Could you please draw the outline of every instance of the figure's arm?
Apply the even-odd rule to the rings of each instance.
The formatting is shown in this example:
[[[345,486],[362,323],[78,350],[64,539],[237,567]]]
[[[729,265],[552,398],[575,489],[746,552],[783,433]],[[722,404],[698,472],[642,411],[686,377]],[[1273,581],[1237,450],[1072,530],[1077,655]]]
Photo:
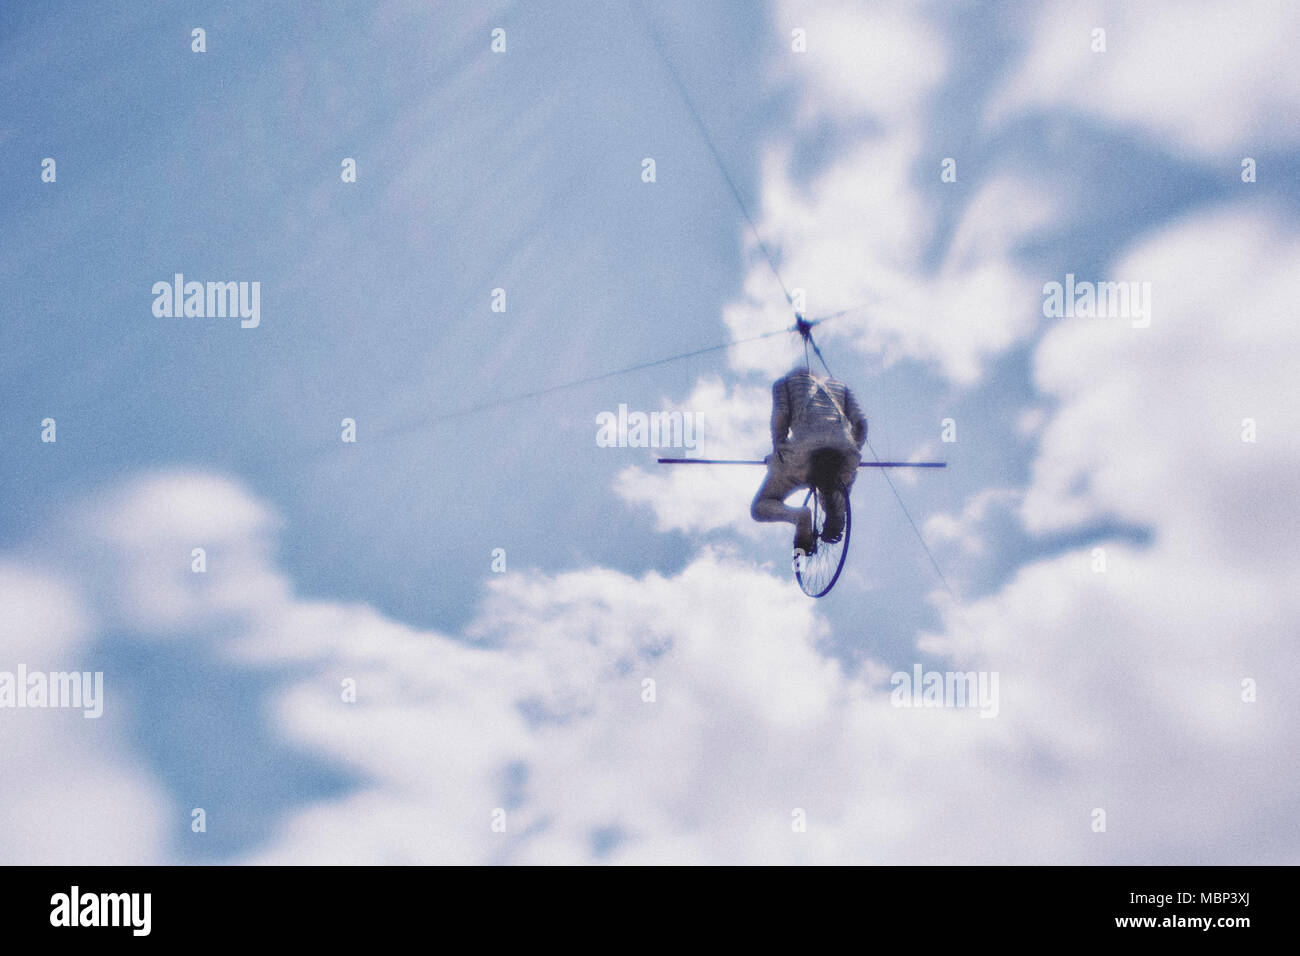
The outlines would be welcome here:
[[[785,380],[781,378],[773,386],[773,403],[770,428],[774,451],[786,440],[791,420],[791,414]]]
[[[861,448],[866,440],[868,429],[868,422],[851,389],[845,387],[846,406],[845,411],[852,427],[854,442]]]

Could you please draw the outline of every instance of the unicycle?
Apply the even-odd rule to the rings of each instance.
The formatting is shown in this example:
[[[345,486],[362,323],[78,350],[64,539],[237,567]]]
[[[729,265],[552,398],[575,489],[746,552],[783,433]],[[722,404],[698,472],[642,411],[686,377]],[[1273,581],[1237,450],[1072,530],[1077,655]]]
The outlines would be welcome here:
[[[832,542],[825,540],[822,536],[827,514],[826,504],[822,487],[815,483],[810,488],[803,502],[813,513],[813,529],[816,536],[812,555],[797,555],[794,564],[795,577],[802,591],[814,599],[827,595],[836,582],[846,559],[851,531],[851,507],[847,490],[841,485],[833,485],[843,497],[844,507],[844,528],[838,539]]]

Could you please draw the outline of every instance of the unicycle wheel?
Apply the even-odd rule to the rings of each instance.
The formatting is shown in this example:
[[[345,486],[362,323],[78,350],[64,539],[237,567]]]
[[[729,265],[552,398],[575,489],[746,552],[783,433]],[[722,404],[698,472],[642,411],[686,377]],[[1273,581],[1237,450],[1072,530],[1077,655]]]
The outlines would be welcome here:
[[[814,532],[817,538],[813,555],[797,555],[794,564],[795,577],[802,591],[814,599],[827,595],[838,579],[847,555],[851,529],[851,507],[847,490],[840,486],[836,486],[836,492],[843,497],[844,511],[844,527],[838,539],[832,542],[823,538],[827,514],[827,504],[824,491],[815,486],[809,489],[803,504],[812,511]]]

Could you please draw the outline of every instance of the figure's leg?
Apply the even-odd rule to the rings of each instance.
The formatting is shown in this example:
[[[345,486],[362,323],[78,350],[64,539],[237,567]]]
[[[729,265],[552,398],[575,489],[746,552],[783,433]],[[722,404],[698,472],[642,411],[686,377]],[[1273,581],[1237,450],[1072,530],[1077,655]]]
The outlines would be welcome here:
[[[823,500],[825,501],[826,515],[820,537],[828,543],[836,543],[842,535],[845,523],[845,510],[843,500],[843,492],[839,487],[823,490]]]
[[[808,510],[786,506],[784,499],[797,487],[797,483],[781,471],[774,462],[769,466],[767,474],[751,505],[751,515],[755,521],[770,522],[781,521],[791,523],[796,523],[800,514]]]
[[[856,452],[844,451],[840,453],[840,462],[834,472],[835,486],[823,489],[823,497],[826,503],[827,516],[823,526],[821,538],[832,544],[842,536],[845,523],[845,498],[856,478],[860,456]]]
[[[810,554],[815,546],[815,538],[812,532],[812,515],[807,507],[795,508],[786,505],[783,500],[802,482],[774,461],[769,464],[768,472],[751,505],[751,515],[755,521],[766,522],[782,521],[794,524],[796,528],[794,547]]]
[[[846,491],[850,491],[859,473],[859,466],[861,462],[861,453],[856,449],[849,449],[844,452],[841,464],[840,482]]]

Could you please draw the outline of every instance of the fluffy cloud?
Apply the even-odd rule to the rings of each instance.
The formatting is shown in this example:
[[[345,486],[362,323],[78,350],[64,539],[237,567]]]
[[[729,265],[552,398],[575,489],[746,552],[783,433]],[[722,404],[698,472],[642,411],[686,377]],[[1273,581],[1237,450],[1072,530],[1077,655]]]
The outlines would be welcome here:
[[[102,684],[102,714],[88,719],[82,709],[0,709],[0,777],[4,782],[2,802],[7,825],[0,829],[0,861],[13,865],[134,865],[156,861],[164,851],[169,820],[177,820],[163,790],[147,775],[127,744],[131,716],[111,673]],[[0,671],[16,675],[23,666],[27,672],[93,672],[101,668],[92,650],[97,626],[78,589],[54,569],[36,567],[27,562],[0,558],[0,594],[4,595],[5,612],[0,617]]]
[[[97,496],[68,510],[61,529],[67,539],[77,538],[82,547],[63,555],[47,554],[49,560],[78,571],[95,586],[100,600],[113,608],[114,619],[137,635],[173,640],[192,629],[210,626],[218,614],[236,620],[249,609],[285,600],[288,583],[272,570],[271,541],[280,524],[268,509],[227,479],[202,472],[177,471],[148,475]],[[191,570],[194,548],[203,548],[207,565],[214,574],[194,574]]]
[[[816,116],[832,111],[838,118],[847,114],[871,118],[893,125],[911,118],[949,71],[949,54],[945,38],[927,21],[921,4],[910,2],[888,2],[866,5],[849,2],[805,2],[790,0],[778,4],[773,19],[780,28],[805,30],[806,52],[785,54],[774,59],[774,73],[782,80],[798,79],[804,115]]]
[[[1058,529],[1102,513],[1140,524],[1161,516],[1185,516],[1177,524],[1204,536],[1191,544],[1212,549],[1244,547],[1243,555],[1284,551],[1290,529],[1260,504],[1288,500],[1299,491],[1300,447],[1294,437],[1294,357],[1300,344],[1294,323],[1284,318],[1293,310],[1295,276],[1300,269],[1300,245],[1295,234],[1264,208],[1241,205],[1196,214],[1147,240],[1112,267],[1113,278],[1151,282],[1153,305],[1150,328],[1134,328],[1125,319],[1059,319],[1042,341],[1033,364],[1037,388],[1061,404],[1043,430],[1031,488],[1024,505],[1025,523],[1034,531]],[[1242,442],[1243,420],[1255,420],[1260,437],[1257,443]]]
[[[1206,159],[1236,159],[1270,148],[1290,148],[1300,141],[1300,65],[1294,55],[1294,38],[1300,31],[1300,9],[1285,0],[1257,0],[1228,4],[1207,0],[1130,3],[1120,0],[1068,1],[1039,5],[1027,54],[987,110],[991,121],[999,122],[1029,111],[1066,108],[1117,124],[1164,143],[1169,141]],[[1092,52],[1093,30],[1105,29],[1106,52]]]
[[[868,8],[856,5],[829,11],[791,5],[781,9],[779,19],[816,24],[833,15],[835,26],[809,27],[809,52],[780,58],[772,79],[798,90],[800,123],[852,130],[871,117],[870,133],[860,132],[806,183],[795,173],[794,148],[777,142],[766,151],[762,169],[762,216],[757,229],[781,254],[781,272],[791,285],[805,291],[809,316],[852,310],[822,330],[821,339],[891,364],[901,359],[919,360],[963,386],[979,381],[985,362],[1035,330],[1039,281],[1016,265],[1015,246],[1053,221],[1058,211],[1047,190],[1025,179],[988,174],[965,205],[954,229],[940,237],[942,205],[938,200],[941,156],[931,157],[925,186],[917,178],[928,102],[946,76],[947,47],[914,3]],[[756,253],[741,296],[724,310],[724,319],[737,339],[789,324],[789,309],[773,294],[774,284],[765,259]],[[789,343],[774,340],[731,352],[732,367],[777,375],[790,363]],[[941,237],[943,250],[936,262],[929,261],[932,247]]]
[[[410,627],[365,607],[296,598],[272,559],[269,510],[237,485],[208,475],[164,474],[144,477],[89,508],[115,545],[77,587],[6,572],[9,590],[27,591],[25,624],[4,636],[11,651],[32,631],[84,642],[91,630],[114,634],[129,621],[215,649],[235,665],[282,674],[264,702],[275,740],[350,772],[356,783],[344,793],[291,808],[247,859],[265,862],[1077,862],[1259,859],[1251,827],[1296,798],[1293,769],[1278,762],[1297,716],[1265,680],[1260,704],[1240,702],[1240,679],[1297,664],[1283,625],[1295,609],[1275,600],[1271,579],[1188,557],[1172,534],[1186,517],[1163,511],[1152,549],[1110,546],[1108,574],[1093,574],[1085,551],[1037,563],[923,642],[929,665],[1000,673],[998,717],[987,721],[968,709],[911,710],[891,706],[887,667],[877,662],[850,672],[825,652],[830,631],[814,605],[779,578],[722,551],[706,550],[673,577],[594,568],[554,576],[517,570],[490,582],[476,618],[459,637]],[[6,845],[7,858],[32,859],[51,851],[29,835],[59,833],[79,812],[66,859],[132,859],[166,854],[158,835],[172,812],[154,780],[136,765],[121,726],[98,740],[102,755],[83,766],[62,799],[67,814],[38,803],[58,784],[70,743],[48,723],[28,729],[15,762],[52,749],[46,772],[15,801],[29,846]],[[177,584],[192,593],[141,616],[133,589],[145,570],[189,558],[176,544],[198,526],[224,530],[229,560]],[[1107,835],[1089,829],[1094,806],[1110,814]],[[246,584],[246,597],[220,584],[223,575]],[[1272,859],[1295,853],[1273,835]],[[505,833],[490,827],[497,809],[505,810]],[[806,834],[791,826],[797,810],[807,815]],[[133,533],[108,535],[130,515]],[[133,509],[146,493],[162,506]],[[94,594],[96,625],[82,602]],[[355,680],[355,704],[340,692]]]
[[[1300,271],[1296,234],[1269,210],[1240,205],[1175,223],[1111,266],[1114,278],[1153,282],[1156,309],[1149,329],[1114,320],[1059,319],[1035,348],[1033,368],[1044,411],[1025,423],[1038,445],[1027,488],[974,494],[958,516],[932,518],[926,531],[980,556],[988,514],[1013,500],[1029,532],[1073,532],[1117,521],[1149,529],[1147,548],[1103,540],[1108,568],[1094,572],[1091,543],[1024,566],[1000,590],[946,616],[917,646],[926,666],[998,672],[1001,693],[996,720],[966,710],[894,708],[883,660],[848,669],[828,652],[833,636],[820,608],[778,577],[715,542],[671,576],[589,568],[558,575],[516,569],[493,579],[464,634],[445,634],[390,619],[369,606],[300,597],[274,555],[280,523],[271,508],[234,481],[198,471],[143,475],[76,508],[39,543],[0,560],[7,619],[0,625],[0,666],[73,667],[130,636],[146,650],[215,655],[242,672],[277,675],[261,689],[269,742],[349,772],[349,786],[278,810],[272,833],[240,858],[260,862],[1134,862],[1296,862],[1296,705],[1283,682],[1300,662],[1293,638],[1300,573],[1292,511],[1300,459],[1288,397],[1297,345],[1287,278]],[[833,122],[871,117],[873,133],[800,185],[787,149],[774,146],[764,165],[763,234],[778,237],[791,281],[808,288],[814,313],[868,299],[871,309],[826,329],[845,345],[926,362],[960,385],[978,381],[988,360],[1025,338],[1040,319],[1012,250],[1054,213],[1054,200],[997,175],[981,183],[933,268],[922,267],[938,213],[905,172],[920,146],[918,113],[947,70],[944,48],[906,5],[882,22],[857,6],[828,20],[792,6],[779,19],[809,29],[810,52],[782,66],[800,72],[806,113]],[[141,735],[109,685],[110,708],[99,722],[74,713],[0,711],[0,765],[8,827],[0,842],[5,862],[144,862],[166,858],[184,804],[140,757]],[[716,531],[744,512],[758,469],[623,474],[616,489],[626,501],[654,506],[660,530]],[[706,412],[708,455],[751,457],[765,441],[767,390],[705,382],[682,407]],[[784,308],[763,309],[772,281],[761,264],[725,317],[738,336],[788,322]],[[1137,90],[1132,123],[1176,126],[1166,93]],[[1234,137],[1268,126],[1269,107],[1236,110],[1209,99]],[[1026,67],[1058,103],[1076,66],[1048,59]],[[784,372],[789,347],[734,352],[744,370]],[[1198,150],[1225,149],[1220,133],[1184,133]],[[208,574],[188,570],[194,546],[208,549]],[[1121,54],[1126,94],[1143,78]],[[1099,97],[1103,116],[1125,118],[1112,96]],[[1258,442],[1241,442],[1243,418],[1257,422]],[[1242,681],[1259,681],[1259,701],[1242,701]],[[1107,832],[1092,832],[1094,808],[1107,811]],[[795,810],[807,813],[807,833],[791,828]],[[505,810],[505,833],[491,830],[495,810]]]
[[[654,512],[657,531],[706,532],[724,528],[752,535],[756,532],[747,507],[765,473],[761,467],[677,465],[649,470],[633,466],[621,471],[615,485],[616,494],[631,504],[649,506]],[[682,456],[750,460],[761,458],[772,447],[768,429],[772,395],[767,387],[740,387],[729,389],[716,379],[700,380],[691,396],[679,405],[668,402],[667,408],[694,412],[703,419],[703,437],[698,448],[684,451]]]
[[[981,526],[988,518],[992,509],[1008,506],[1021,498],[1020,491],[995,487],[982,490],[967,500],[960,514],[955,516],[943,513],[934,514],[924,523],[923,532],[925,539],[932,543],[954,543],[964,554],[981,556],[987,553],[987,545],[979,530]]]
[[[1300,796],[1294,729],[1300,714],[1293,695],[1271,678],[1300,667],[1293,623],[1300,611],[1300,562],[1293,545],[1300,528],[1284,503],[1300,497],[1300,449],[1291,397],[1300,333],[1287,317],[1300,264],[1300,238],[1263,208],[1246,205],[1214,210],[1174,224],[1128,253],[1113,274],[1153,283],[1156,305],[1149,329],[1122,319],[1062,319],[1035,353],[1035,383],[1057,405],[1044,430],[1020,514],[1031,531],[1067,531],[1119,520],[1151,531],[1151,545],[1143,550],[1102,540],[1106,570],[1094,569],[1092,546],[1022,568],[1005,588],[948,620],[949,632],[922,642],[926,650],[981,660],[1018,676],[1026,733],[1052,744],[1060,768],[1092,766],[1096,806],[1122,808],[1126,859],[1192,861],[1201,858],[1294,861],[1295,841],[1277,842],[1272,822]],[[1164,825],[1172,818],[1199,821],[1206,858],[1191,852]],[[979,496],[955,526],[961,538],[979,524]],[[1258,424],[1258,441],[1242,441],[1246,417]],[[1259,683],[1259,702],[1242,700],[1247,681]]]
[[[515,572],[492,583],[476,620],[461,638],[410,628],[362,607],[300,600],[269,586],[253,587],[253,600],[209,601],[202,593],[212,585],[192,575],[193,601],[167,602],[168,611],[137,617],[131,588],[138,575],[173,553],[178,528],[228,526],[266,509],[232,483],[193,474],[150,475],[105,498],[123,510],[89,509],[111,529],[133,514],[132,547],[121,544],[91,578],[108,631],[131,619],[166,630],[166,614],[195,646],[207,640],[238,665],[291,674],[265,702],[278,738],[355,773],[359,784],[344,795],[293,810],[251,860],[285,862],[839,861],[968,858],[977,851],[957,794],[940,786],[955,769],[963,781],[978,773],[980,748],[1002,749],[1005,730],[968,712],[912,712],[890,707],[879,665],[852,676],[822,650],[828,633],[815,608],[788,583],[726,555],[708,550],[673,578],[594,569],[555,576]],[[125,758],[121,768],[89,767],[106,788],[70,790],[65,803],[80,810],[105,801],[112,812],[83,818],[67,859],[102,859],[117,844],[124,819],[158,831],[169,817],[165,803],[140,799],[158,785]],[[245,525],[247,565],[225,564],[208,575],[282,580],[265,558],[260,522]],[[16,803],[27,834],[65,826],[63,819],[29,801]],[[1014,782],[1003,775],[982,782],[986,793],[1012,793]],[[146,491],[165,506],[138,513],[129,507]],[[33,750],[61,743],[45,730],[26,739]],[[46,595],[46,615],[72,604],[63,593]],[[157,858],[166,851],[157,840],[137,846],[138,854]],[[346,703],[339,692],[344,680],[356,681],[357,702]],[[492,813],[505,809],[506,832],[492,832]],[[791,828],[795,811],[808,814],[808,833]],[[109,752],[123,753],[125,735],[119,727]],[[918,784],[930,795],[920,805],[908,792]]]

